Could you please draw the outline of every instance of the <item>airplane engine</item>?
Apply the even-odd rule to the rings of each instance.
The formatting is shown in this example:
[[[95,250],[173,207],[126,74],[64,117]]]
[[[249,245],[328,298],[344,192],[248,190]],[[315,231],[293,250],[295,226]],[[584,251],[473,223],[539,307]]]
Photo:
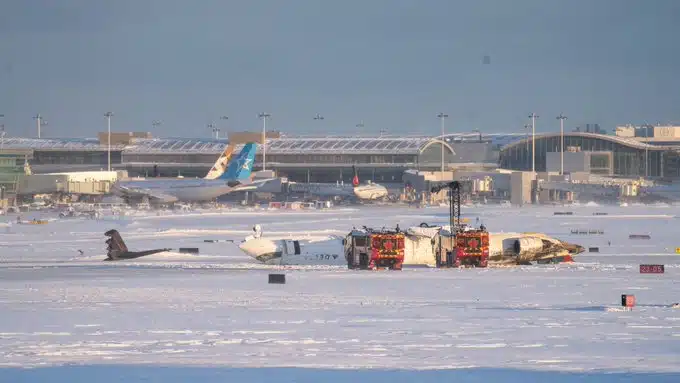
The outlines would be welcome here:
[[[530,254],[534,254],[543,250],[544,246],[543,240],[539,238],[531,237],[524,237],[518,239],[514,241],[513,248],[514,253],[519,256],[522,256]]]
[[[489,237],[489,247],[490,257],[493,258],[512,256],[517,256],[518,254],[515,250],[515,243],[522,238],[520,234],[516,233],[491,233]]]
[[[498,261],[510,262],[510,263],[527,261],[532,259],[549,248],[552,241],[534,236],[529,236],[519,233],[491,233],[489,251],[491,260]]]

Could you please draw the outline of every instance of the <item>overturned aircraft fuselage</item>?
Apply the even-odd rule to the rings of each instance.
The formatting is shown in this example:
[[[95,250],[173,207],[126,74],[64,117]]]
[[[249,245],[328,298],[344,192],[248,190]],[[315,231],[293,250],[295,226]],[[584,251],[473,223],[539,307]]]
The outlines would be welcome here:
[[[570,260],[572,256],[584,252],[584,248],[578,245],[565,242],[541,233],[493,233],[489,234],[489,256],[488,261],[489,265],[518,265],[536,263],[555,263]],[[435,266],[437,258],[453,248],[454,241],[446,228],[438,227],[412,227],[407,230],[407,239],[404,265],[422,265]]]

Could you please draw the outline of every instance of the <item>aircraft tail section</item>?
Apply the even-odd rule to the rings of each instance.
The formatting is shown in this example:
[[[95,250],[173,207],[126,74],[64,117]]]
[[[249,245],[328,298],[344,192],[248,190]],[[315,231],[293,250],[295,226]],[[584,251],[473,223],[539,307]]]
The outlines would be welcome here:
[[[227,165],[232,156],[234,148],[230,143],[224,150],[213,166],[204,178],[205,179],[217,179],[226,171]]]
[[[128,249],[122,238],[120,234],[117,230],[113,229],[105,233],[106,236],[111,237],[105,242],[108,246],[108,250],[116,250],[126,252],[128,251]]]
[[[129,251],[120,234],[117,230],[113,229],[103,233],[110,238],[106,240],[107,248],[107,257],[105,261],[127,260],[172,250],[173,249],[168,248],[148,250],[133,252]]]
[[[107,253],[108,259],[116,259],[120,253],[121,254],[128,252],[128,249],[122,238],[120,234],[117,230],[113,229],[105,232],[105,236],[111,237],[106,240],[107,248]]]
[[[357,172],[355,165],[352,166],[354,175],[352,181],[353,186],[355,187],[359,186],[360,181],[359,180]]]
[[[225,171],[218,179],[235,180],[242,180],[249,179],[251,175],[257,147],[255,143],[250,142],[246,144],[238,155],[230,162],[226,172]]]

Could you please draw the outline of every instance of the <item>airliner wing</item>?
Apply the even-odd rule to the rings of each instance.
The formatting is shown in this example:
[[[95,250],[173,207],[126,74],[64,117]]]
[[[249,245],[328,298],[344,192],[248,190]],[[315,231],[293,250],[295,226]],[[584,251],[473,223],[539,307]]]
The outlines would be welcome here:
[[[174,196],[155,190],[148,189],[144,188],[125,188],[125,192],[129,194],[140,195],[144,195],[149,197],[155,199],[159,200],[164,203],[168,203],[177,202],[178,198]]]
[[[154,192],[149,192],[147,195],[151,198],[157,199],[165,203],[170,203],[179,201],[178,200],[178,198],[174,196],[168,194],[160,193],[157,191],[152,191]]]
[[[268,182],[273,181],[278,179],[276,178],[269,178],[267,179],[263,179],[250,181],[247,183],[242,183],[233,187],[232,191],[242,191],[257,190]]]
[[[239,185],[233,188],[231,191],[246,191],[259,189],[257,185],[246,184],[244,185]]]

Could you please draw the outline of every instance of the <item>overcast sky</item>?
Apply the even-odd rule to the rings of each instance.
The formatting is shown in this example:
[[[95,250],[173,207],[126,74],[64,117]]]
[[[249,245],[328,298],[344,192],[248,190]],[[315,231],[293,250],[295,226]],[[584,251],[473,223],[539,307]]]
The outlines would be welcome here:
[[[595,122],[608,129],[628,123],[680,122],[680,50],[677,42],[680,1],[672,0],[245,0],[3,0],[0,9],[0,110],[9,135],[36,136],[34,114],[41,113],[49,124],[44,129],[45,137],[93,137],[106,128],[104,112],[113,111],[113,131],[152,131],[152,120],[163,121],[155,136],[210,137],[207,123],[216,122],[224,131],[261,129],[257,112],[271,112],[270,128],[296,134],[342,133],[356,135],[358,122],[363,121],[362,133],[435,134],[439,131],[438,112],[448,112],[447,131],[520,132],[531,111],[538,113],[538,131],[558,130],[557,114],[566,113],[568,127]],[[326,117],[321,123],[312,119],[317,112]],[[230,117],[226,124],[218,118],[223,115]],[[487,54],[491,64],[483,63]]]

